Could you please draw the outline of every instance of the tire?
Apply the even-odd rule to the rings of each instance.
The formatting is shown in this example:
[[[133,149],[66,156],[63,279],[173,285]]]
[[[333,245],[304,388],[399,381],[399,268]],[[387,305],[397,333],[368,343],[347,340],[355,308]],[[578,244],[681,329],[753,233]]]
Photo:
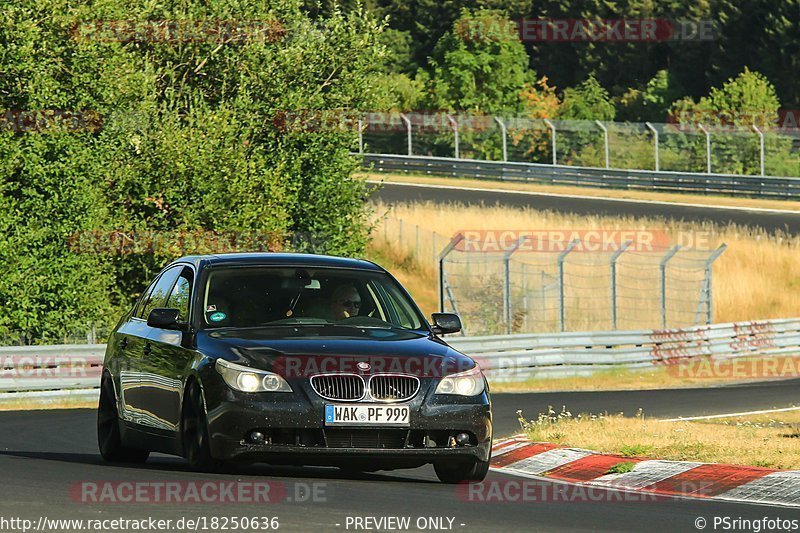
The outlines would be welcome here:
[[[201,388],[194,381],[187,390],[183,406],[181,424],[181,438],[184,456],[191,469],[204,472],[216,472],[222,470],[224,465],[221,461],[215,459],[211,456],[207,417]]]
[[[489,466],[489,461],[477,461],[473,463],[458,463],[450,465],[437,463],[433,465],[438,478],[443,483],[452,484],[466,482],[479,482],[484,480],[488,472]]]
[[[148,458],[150,451],[126,447],[122,443],[117,405],[113,382],[109,374],[104,373],[101,382],[101,387],[97,418],[97,435],[100,454],[105,461],[112,462],[144,463]]]

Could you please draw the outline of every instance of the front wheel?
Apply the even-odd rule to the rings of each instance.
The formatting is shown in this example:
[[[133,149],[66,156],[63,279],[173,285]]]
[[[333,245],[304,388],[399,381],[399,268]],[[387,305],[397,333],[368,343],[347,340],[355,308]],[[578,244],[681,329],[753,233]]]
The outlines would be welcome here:
[[[211,454],[207,418],[205,411],[202,393],[198,383],[192,383],[187,391],[186,397],[184,401],[181,429],[184,455],[191,469],[201,471],[218,471],[223,467],[222,463],[214,459]]]
[[[110,462],[121,462],[142,463],[146,461],[149,456],[149,451],[130,448],[123,445],[120,432],[117,405],[113,382],[109,374],[104,374],[101,383],[100,395],[97,418],[97,434],[99,450],[103,459]]]
[[[447,464],[435,463],[434,468],[438,478],[441,482],[451,484],[466,482],[479,482],[484,480],[488,472],[489,466],[489,461],[477,461],[473,463],[463,463]]]

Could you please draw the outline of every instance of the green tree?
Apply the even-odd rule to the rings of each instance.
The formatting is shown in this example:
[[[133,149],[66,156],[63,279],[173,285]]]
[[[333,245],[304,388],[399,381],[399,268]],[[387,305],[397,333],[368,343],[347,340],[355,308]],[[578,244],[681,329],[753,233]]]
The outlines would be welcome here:
[[[451,30],[442,37],[435,47],[431,63],[431,107],[439,109],[472,111],[493,114],[503,113],[514,114],[523,112],[521,93],[526,84],[536,81],[534,73],[528,69],[528,60],[523,46],[519,40],[513,23],[492,11],[479,11],[474,14],[464,11]]]
[[[628,90],[619,100],[617,120],[662,122],[666,121],[669,110],[673,103],[683,95],[683,89],[675,85],[668,70],[661,70],[642,88]]]
[[[614,119],[616,111],[608,92],[599,83],[595,76],[591,75],[577,87],[564,89],[562,100],[558,113],[559,119],[572,120],[594,120],[609,121]]]
[[[379,39],[383,24],[355,8],[344,12],[335,6],[311,21],[299,0],[255,0],[238,4],[221,0],[177,4],[132,0],[66,3],[61,0],[21,0],[5,7],[0,23],[0,108],[30,110],[92,110],[104,118],[98,131],[6,132],[0,138],[0,205],[6,222],[0,249],[0,297],[6,308],[0,327],[5,333],[20,332],[24,342],[44,342],[84,328],[89,321],[109,321],[165,262],[193,249],[179,235],[199,231],[260,235],[273,246],[341,254],[358,254],[364,249],[369,229],[366,184],[351,177],[360,163],[349,154],[357,139],[355,127],[336,128],[324,118],[334,110],[373,109],[380,94],[372,83],[387,55]],[[216,22],[239,21],[251,30],[241,39],[211,33],[188,39],[133,38],[133,34],[97,33],[97,21],[131,21],[150,28],[160,20]],[[169,237],[161,248],[137,250],[123,256],[98,249],[99,254],[75,253],[69,243],[78,235],[100,232],[130,236],[157,231]]]

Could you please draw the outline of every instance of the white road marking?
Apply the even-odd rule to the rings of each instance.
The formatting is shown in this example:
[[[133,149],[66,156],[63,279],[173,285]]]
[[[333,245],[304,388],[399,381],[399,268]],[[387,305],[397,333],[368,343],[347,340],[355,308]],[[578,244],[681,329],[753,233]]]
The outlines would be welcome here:
[[[782,412],[800,410],[800,407],[790,407],[788,408],[772,409],[724,414],[689,417],[683,417],[658,420],[661,422],[668,422],[687,421],[709,419],[713,419],[734,417]]]

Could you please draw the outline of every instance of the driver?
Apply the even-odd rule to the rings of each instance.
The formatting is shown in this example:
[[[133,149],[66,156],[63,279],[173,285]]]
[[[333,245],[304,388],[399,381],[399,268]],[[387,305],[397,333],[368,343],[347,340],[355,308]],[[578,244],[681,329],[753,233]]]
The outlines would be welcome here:
[[[352,317],[358,315],[361,305],[361,299],[358,291],[353,285],[347,285],[338,286],[331,296],[329,307],[330,313],[334,320],[340,320]]]

